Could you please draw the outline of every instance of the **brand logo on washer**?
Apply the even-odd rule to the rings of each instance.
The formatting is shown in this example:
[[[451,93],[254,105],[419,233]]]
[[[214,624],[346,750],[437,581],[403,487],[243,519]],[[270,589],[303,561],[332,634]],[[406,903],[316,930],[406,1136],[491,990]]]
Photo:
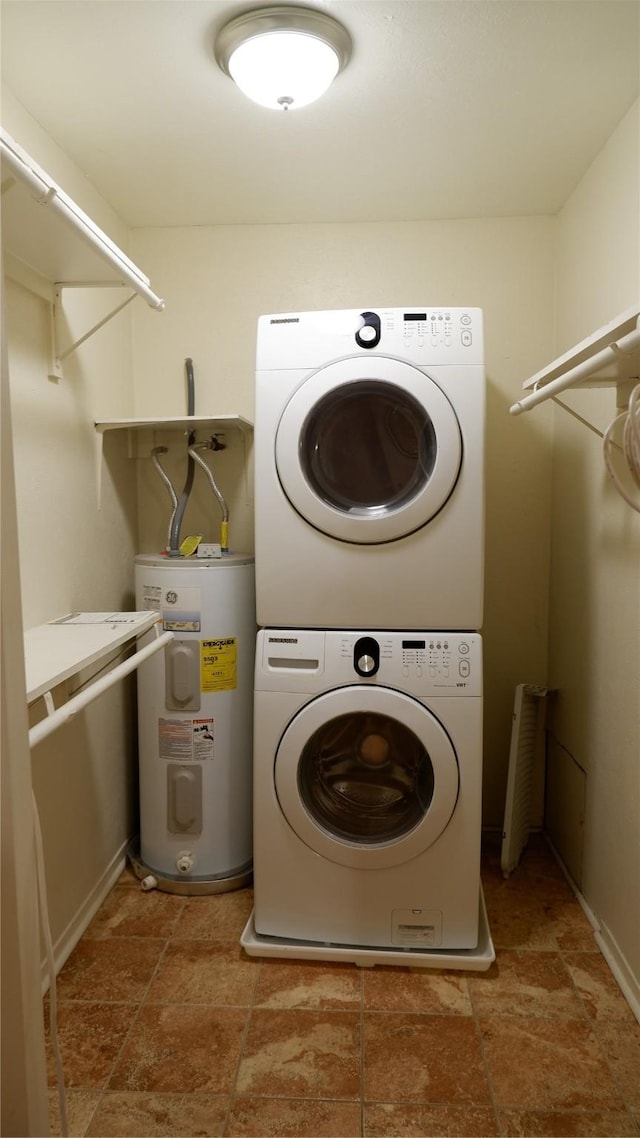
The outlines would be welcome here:
[[[269,637],[268,640],[269,643],[298,644],[298,637]]]
[[[170,589],[165,595],[165,599],[168,604],[174,604],[178,601],[178,596],[176,592]]]
[[[298,323],[300,322],[299,317],[289,317],[285,318],[276,318],[270,320],[270,324],[285,324]]]

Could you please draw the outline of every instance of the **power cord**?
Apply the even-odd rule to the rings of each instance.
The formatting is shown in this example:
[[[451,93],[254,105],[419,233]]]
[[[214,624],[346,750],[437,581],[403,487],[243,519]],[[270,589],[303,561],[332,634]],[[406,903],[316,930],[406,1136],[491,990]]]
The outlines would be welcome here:
[[[51,1043],[54,1055],[60,1114],[60,1131],[63,1138],[69,1136],[67,1102],[63,1069],[58,1037],[57,1022],[57,998],[55,964],[48,911],[42,834],[36,800],[33,793],[34,828],[39,909],[49,977],[49,1019]]]

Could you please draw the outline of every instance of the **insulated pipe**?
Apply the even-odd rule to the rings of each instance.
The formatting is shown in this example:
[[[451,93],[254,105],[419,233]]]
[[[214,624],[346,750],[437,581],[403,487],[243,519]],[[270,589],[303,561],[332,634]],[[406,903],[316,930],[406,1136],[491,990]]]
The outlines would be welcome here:
[[[169,557],[179,557],[180,533],[182,522],[192,487],[195,467],[192,455],[188,454],[187,473],[185,483],[176,508],[171,520],[169,542]],[[195,392],[193,366],[191,358],[186,358],[185,363],[187,382],[187,411],[189,418],[195,414]],[[188,446],[191,447],[195,440],[195,432],[189,432],[188,439]]]
[[[77,713],[139,666],[145,660],[174,639],[174,632],[165,632],[145,647],[137,651],[128,659],[100,679],[91,684],[88,688],[71,699],[52,714],[29,730],[29,742],[31,749],[59,727],[71,720]]]
[[[196,446],[190,447],[188,452],[194,460],[204,471],[207,477],[213,492],[219,502],[222,514],[221,529],[221,541],[220,543],[222,552],[228,552],[228,534],[229,510],[226,501],[216,483],[213,474],[208,466],[196,451],[200,449],[210,449],[208,444],[199,444]]]

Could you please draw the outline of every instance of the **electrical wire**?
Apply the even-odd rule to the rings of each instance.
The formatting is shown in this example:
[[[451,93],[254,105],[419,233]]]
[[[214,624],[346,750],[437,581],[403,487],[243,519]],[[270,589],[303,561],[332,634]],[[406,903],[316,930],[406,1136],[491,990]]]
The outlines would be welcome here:
[[[628,490],[625,482],[614,462],[615,451],[621,449],[633,482],[640,492],[640,384],[637,384],[631,393],[627,410],[624,411],[612,421],[603,436],[603,453],[607,471],[616,489],[621,496],[635,511],[640,513],[640,493],[635,495]],[[614,441],[614,434],[619,433],[621,428],[622,434],[621,446]]]

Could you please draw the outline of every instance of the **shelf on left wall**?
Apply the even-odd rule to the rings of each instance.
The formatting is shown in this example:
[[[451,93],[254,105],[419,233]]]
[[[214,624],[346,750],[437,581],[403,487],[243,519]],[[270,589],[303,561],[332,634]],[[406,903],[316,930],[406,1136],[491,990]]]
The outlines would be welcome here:
[[[29,743],[32,748],[75,717],[84,708],[139,667],[149,657],[162,649],[174,637],[172,632],[160,633],[156,611],[105,613],[89,612],[72,614],[26,631],[24,637],[26,683],[28,705],[43,697],[47,715],[29,729]],[[54,706],[52,689],[90,665],[106,660],[110,653],[139,638],[155,626],[156,637],[110,670],[94,679],[59,707]]]
[[[157,618],[157,612],[120,612],[116,613],[74,613],[27,630],[24,637],[27,702],[32,703],[46,692],[83,669],[98,661],[107,654],[152,628]]]
[[[138,295],[152,308],[162,312],[166,303],[151,288],[149,279],[73,200],[4,129],[0,127],[0,154],[2,162],[2,238],[5,272],[50,302],[52,309],[52,347],[49,373],[55,378],[62,378],[62,360]],[[73,344],[61,347],[59,312],[63,289],[126,287],[133,291],[117,307]]]

